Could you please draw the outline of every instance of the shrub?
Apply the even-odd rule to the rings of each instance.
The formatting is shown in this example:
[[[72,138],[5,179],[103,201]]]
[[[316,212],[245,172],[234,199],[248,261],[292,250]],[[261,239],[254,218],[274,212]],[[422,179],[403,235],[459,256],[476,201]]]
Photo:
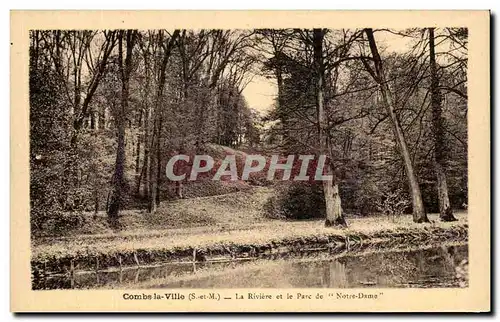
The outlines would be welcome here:
[[[386,192],[381,199],[377,201],[377,207],[378,211],[385,215],[390,216],[400,216],[410,207],[411,203],[409,200],[409,196],[401,190],[396,190],[394,191]]]
[[[300,220],[318,218],[324,218],[326,210],[322,186],[316,183],[300,182],[294,182],[278,188],[276,195],[268,199],[268,200],[264,206],[264,209],[268,217],[273,218],[280,218],[296,220]]]

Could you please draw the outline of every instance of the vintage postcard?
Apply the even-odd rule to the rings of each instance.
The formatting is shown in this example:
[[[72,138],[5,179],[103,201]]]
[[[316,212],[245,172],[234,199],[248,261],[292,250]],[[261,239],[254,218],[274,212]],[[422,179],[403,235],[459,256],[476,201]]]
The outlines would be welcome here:
[[[486,11],[11,11],[11,310],[15,312],[137,312],[490,312],[490,13]]]

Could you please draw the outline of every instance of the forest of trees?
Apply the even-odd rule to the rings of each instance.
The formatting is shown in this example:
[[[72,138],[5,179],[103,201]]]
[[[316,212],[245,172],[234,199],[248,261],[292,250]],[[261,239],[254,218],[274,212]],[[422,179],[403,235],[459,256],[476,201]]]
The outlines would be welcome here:
[[[442,221],[454,221],[453,209],[467,207],[467,28],[417,28],[404,30],[368,29],[153,30],[51,30],[30,32],[30,189],[32,230],[43,230],[48,220],[61,225],[78,225],[78,213],[105,211],[111,222],[117,222],[123,209],[142,208],[153,214],[162,200],[184,197],[185,182],[170,183],[165,176],[165,164],[173,154],[206,153],[214,145],[265,154],[327,154],[326,171],[334,180],[318,183],[281,182],[278,208],[297,203],[312,216],[325,215],[327,226],[348,225],[344,213],[359,215],[412,212],[414,222],[428,222],[427,213],[438,212]],[[277,92],[272,108],[264,115],[250,108],[243,94],[245,88],[255,75],[267,78],[276,84]],[[407,47],[390,50],[388,36],[392,39],[404,39]],[[318,196],[322,206],[315,201]]]

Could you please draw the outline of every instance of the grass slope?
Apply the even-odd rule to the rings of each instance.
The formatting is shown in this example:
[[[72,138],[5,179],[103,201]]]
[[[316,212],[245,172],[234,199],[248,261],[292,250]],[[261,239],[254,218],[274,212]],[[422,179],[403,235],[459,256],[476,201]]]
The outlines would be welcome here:
[[[467,213],[457,213],[458,222],[450,223],[441,223],[435,213],[428,216],[434,222],[427,224],[414,224],[409,215],[396,218],[380,217],[358,218],[348,218],[349,229],[325,228],[323,220],[307,221],[284,221],[268,219],[264,216],[263,203],[274,193],[271,188],[259,187],[246,192],[241,192],[219,196],[194,198],[163,203],[156,214],[150,215],[143,211],[125,211],[121,220],[126,229],[114,233],[106,224],[105,214],[100,214],[91,228],[96,234],[77,234],[71,237],[43,238],[33,240],[32,261],[42,261],[49,259],[74,257],[81,258],[102,254],[110,256],[138,251],[163,251],[213,247],[219,245],[260,245],[289,240],[319,236],[373,235],[379,232],[420,231],[437,228],[444,230],[454,226],[467,226]]]

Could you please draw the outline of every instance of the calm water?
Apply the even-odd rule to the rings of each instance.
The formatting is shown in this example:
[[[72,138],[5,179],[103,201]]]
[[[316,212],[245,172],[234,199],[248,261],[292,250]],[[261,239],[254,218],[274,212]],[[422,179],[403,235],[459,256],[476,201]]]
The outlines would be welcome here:
[[[292,258],[272,260],[256,260],[225,263],[186,264],[172,264],[160,267],[125,270],[121,272],[107,272],[79,274],[72,280],[65,276],[55,277],[33,282],[34,289],[81,288],[111,287],[116,288],[257,288],[261,287],[276,288],[296,288],[319,287],[344,288],[379,287],[467,287],[468,253],[467,245],[458,245],[408,251],[390,251],[353,255],[333,256],[326,253],[317,253],[301,258]]]

